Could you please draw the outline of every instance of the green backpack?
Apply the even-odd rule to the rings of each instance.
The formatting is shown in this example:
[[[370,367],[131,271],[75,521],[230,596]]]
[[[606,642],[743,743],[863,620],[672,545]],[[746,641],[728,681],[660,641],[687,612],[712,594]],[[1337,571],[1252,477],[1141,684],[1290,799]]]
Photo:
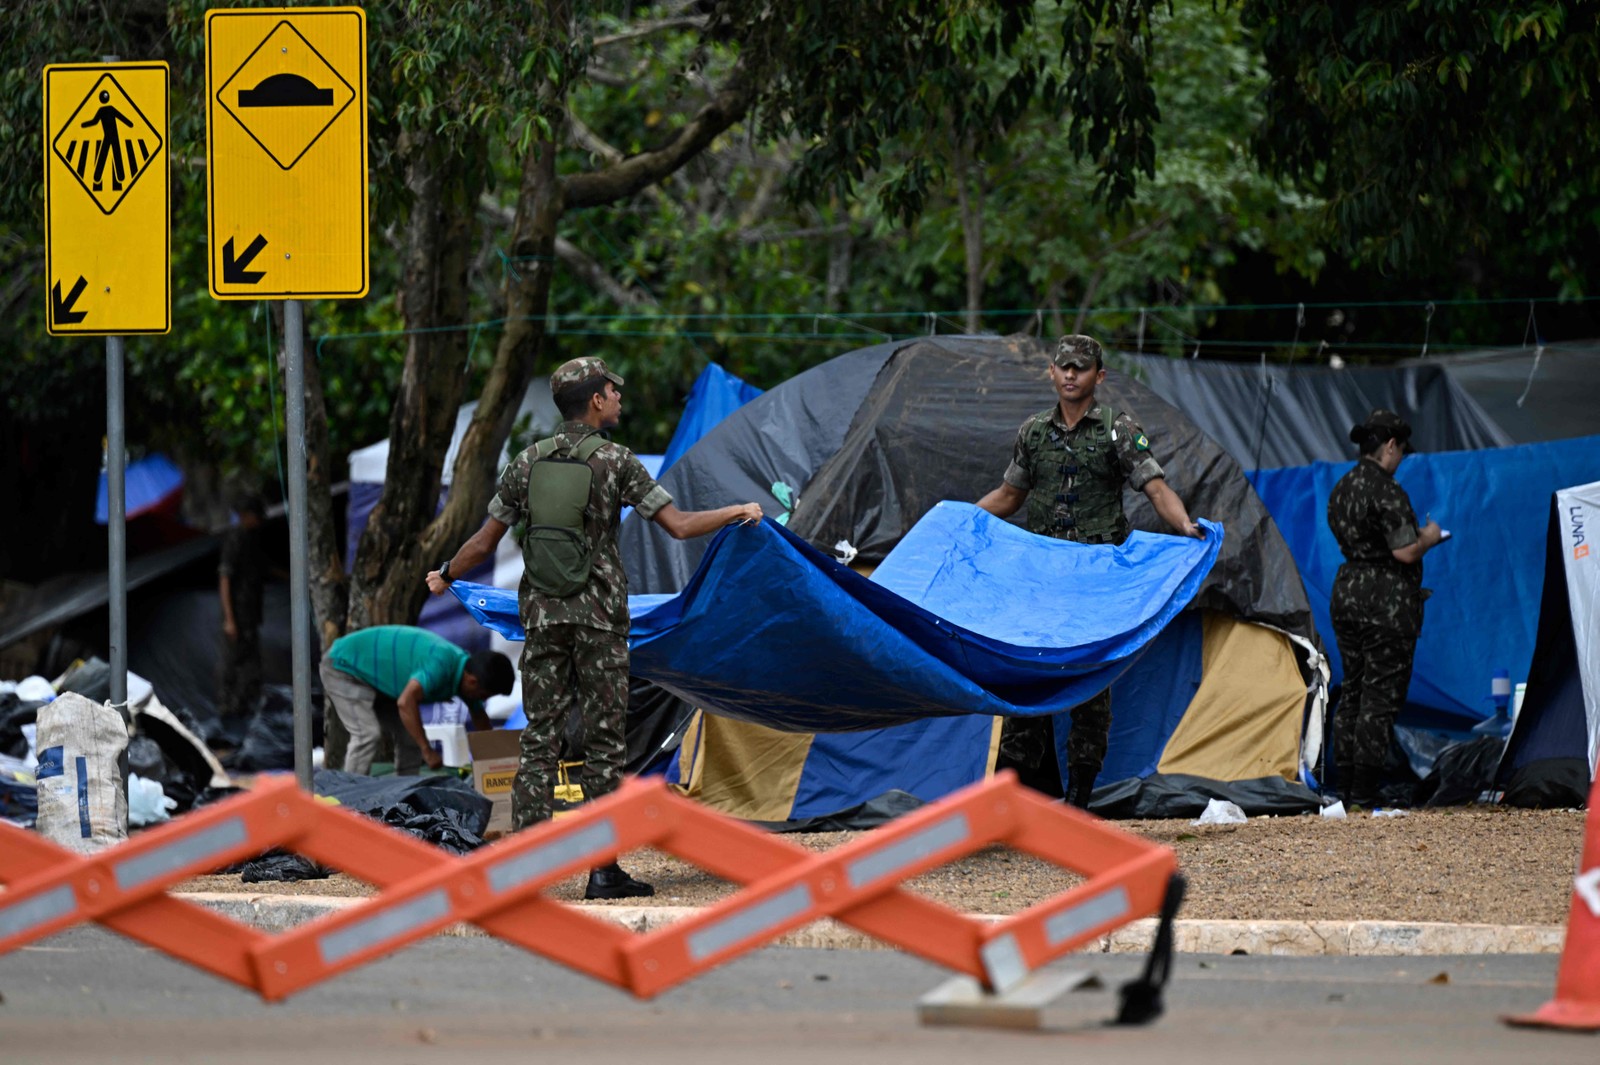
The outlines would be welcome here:
[[[528,480],[528,516],[522,542],[525,570],[533,589],[544,595],[561,599],[578,593],[588,584],[591,568],[591,546],[584,532],[584,515],[588,508],[593,472],[587,461],[607,442],[601,434],[593,433],[564,455],[558,455],[554,437],[537,442]]]

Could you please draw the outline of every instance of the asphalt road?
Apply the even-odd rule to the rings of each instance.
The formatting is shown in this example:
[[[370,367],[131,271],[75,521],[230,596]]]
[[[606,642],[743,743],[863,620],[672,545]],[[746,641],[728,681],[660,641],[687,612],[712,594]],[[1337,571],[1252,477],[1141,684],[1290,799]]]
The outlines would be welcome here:
[[[1136,974],[1143,960],[1132,956],[1078,956],[1057,966],[1097,973],[1101,988],[1072,992],[1047,1011],[1045,1030],[1029,1032],[921,1026],[915,1002],[947,977],[943,971],[893,952],[766,949],[646,1003],[493,940],[436,938],[275,1005],[98,928],[74,930],[0,959],[0,1059],[8,1064],[227,1062],[280,1065],[488,1061],[486,1054],[518,1053],[520,1060],[596,1065],[610,1062],[779,1064],[829,1061],[970,1065],[978,1054],[1011,1062],[1114,1061],[1119,1065],[1331,1063],[1592,1063],[1600,1059],[1600,1036],[1517,1030],[1499,1024],[1499,1014],[1534,1009],[1551,995],[1557,959],[1545,955],[1462,958],[1283,958],[1179,955],[1165,1016],[1144,1029],[1107,1027],[1117,1002],[1115,987]]]

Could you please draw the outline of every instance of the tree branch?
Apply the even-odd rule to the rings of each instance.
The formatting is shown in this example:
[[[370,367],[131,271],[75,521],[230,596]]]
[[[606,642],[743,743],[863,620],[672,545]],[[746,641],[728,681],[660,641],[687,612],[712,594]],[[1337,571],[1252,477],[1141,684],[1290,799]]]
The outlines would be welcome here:
[[[754,244],[778,242],[795,239],[806,239],[820,237],[830,238],[850,234],[851,228],[848,223],[838,223],[830,225],[811,227],[783,231],[761,230],[743,230],[735,237],[740,244]]]
[[[656,304],[656,300],[646,292],[638,288],[626,285],[612,276],[595,260],[569,241],[557,236],[555,243],[556,257],[580,278],[621,306],[632,307]]]
[[[602,138],[576,116],[569,106],[567,116],[573,141],[580,147],[599,157],[608,164],[613,166],[622,163],[626,158],[623,152]],[[640,191],[659,201],[665,195],[660,187],[653,184]]]
[[[754,91],[741,65],[735,67],[727,81],[681,130],[665,145],[627,158],[597,172],[568,176],[562,180],[562,201],[566,209],[579,209],[611,203],[634,194],[674,173],[708,146],[715,138],[745,116],[754,98]]]
[[[594,38],[593,45],[598,48],[641,38],[656,33],[674,29],[705,29],[709,21],[703,17],[681,17],[661,20],[651,23],[642,23],[626,31],[608,36]]]

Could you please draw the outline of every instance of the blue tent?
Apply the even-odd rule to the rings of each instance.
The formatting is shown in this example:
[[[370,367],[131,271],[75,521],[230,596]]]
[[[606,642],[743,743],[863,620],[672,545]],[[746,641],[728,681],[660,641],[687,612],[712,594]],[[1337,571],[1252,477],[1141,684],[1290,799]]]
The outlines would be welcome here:
[[[762,390],[751,385],[714,363],[709,363],[693,384],[673,436],[661,460],[661,473],[668,469],[701,438],[731,413],[762,394]]]
[[[1495,668],[1508,668],[1514,681],[1528,677],[1545,568],[1546,525],[1552,493],[1561,488],[1600,479],[1600,436],[1502,448],[1414,455],[1403,461],[1397,476],[1423,522],[1429,514],[1455,535],[1426,557],[1424,585],[1433,590],[1417,652],[1408,701],[1442,715],[1439,724],[1465,730],[1493,713],[1489,684]],[[1248,475],[1287,542],[1302,575],[1319,632],[1331,659],[1333,684],[1342,680],[1342,668],[1329,617],[1329,596],[1342,555],[1326,523],[1326,504],[1334,484],[1354,464],[1347,461],[1258,471]]]

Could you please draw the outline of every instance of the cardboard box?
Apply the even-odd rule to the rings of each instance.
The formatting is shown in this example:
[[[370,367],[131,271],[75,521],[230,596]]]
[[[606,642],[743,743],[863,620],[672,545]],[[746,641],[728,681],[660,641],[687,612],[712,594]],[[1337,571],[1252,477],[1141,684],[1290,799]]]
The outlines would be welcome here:
[[[510,833],[512,827],[511,810],[511,792],[520,757],[520,729],[494,729],[468,733],[467,741],[472,760],[474,789],[493,801],[491,816],[485,832],[486,839]]]

